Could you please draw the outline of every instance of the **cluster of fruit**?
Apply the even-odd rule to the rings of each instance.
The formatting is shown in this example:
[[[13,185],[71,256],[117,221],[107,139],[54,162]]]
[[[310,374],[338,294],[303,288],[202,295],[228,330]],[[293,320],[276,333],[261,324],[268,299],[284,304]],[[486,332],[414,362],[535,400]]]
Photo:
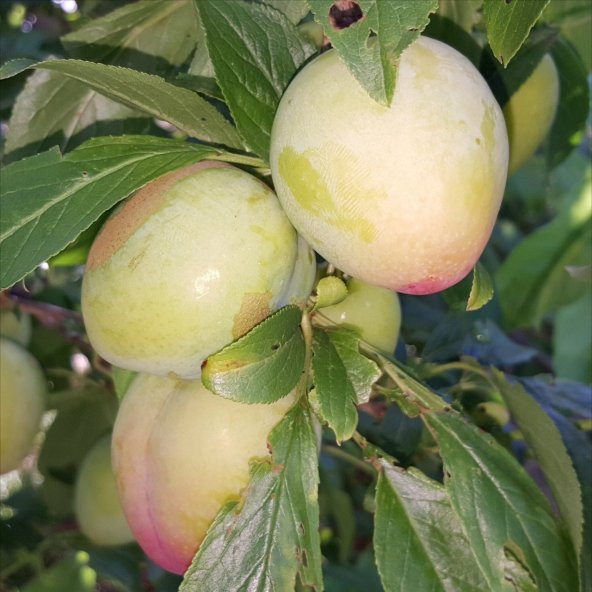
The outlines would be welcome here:
[[[275,191],[253,175],[221,162],[206,161],[175,171],[146,186],[116,210],[99,233],[89,254],[83,283],[82,308],[89,339],[98,353],[115,366],[138,372],[121,405],[114,428],[111,449],[119,494],[130,530],[149,556],[168,570],[183,574],[222,503],[238,496],[249,479],[249,459],[268,456],[267,435],[297,398],[294,392],[273,404],[244,405],[213,395],[200,383],[201,364],[210,356],[287,303],[305,307],[317,275],[315,251],[350,277],[346,299],[319,311],[323,319],[359,330],[361,337],[379,349],[392,353],[398,336],[401,315],[396,291],[421,295],[442,290],[459,281],[472,269],[489,239],[503,195],[507,172],[522,165],[549,129],[557,102],[557,73],[550,57],[543,60],[531,78],[555,81],[541,120],[525,124],[515,112],[531,101],[530,79],[510,100],[503,113],[482,76],[464,56],[441,42],[421,36],[401,56],[392,106],[381,106],[366,95],[333,50],[312,61],[296,76],[280,101],[271,137],[271,169]],[[91,474],[91,465],[108,466],[109,442],[104,439],[90,454],[97,458],[80,472]],[[35,384],[10,387],[23,392],[42,392],[44,382],[37,369],[27,378]],[[28,356],[2,341],[2,356]]]

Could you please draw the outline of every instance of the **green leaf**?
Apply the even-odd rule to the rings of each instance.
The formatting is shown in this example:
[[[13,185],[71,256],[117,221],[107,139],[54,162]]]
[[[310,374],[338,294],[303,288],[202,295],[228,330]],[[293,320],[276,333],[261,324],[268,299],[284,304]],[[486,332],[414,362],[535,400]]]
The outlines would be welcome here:
[[[356,392],[342,360],[335,347],[326,332],[318,329],[314,332],[313,343],[313,352],[312,365],[314,374],[315,394],[314,404],[321,418],[333,430],[338,441],[350,439],[356,427],[358,418],[356,406]]]
[[[508,591],[531,592],[538,592],[538,588],[527,570],[509,549],[505,549],[504,565],[503,566],[505,578],[512,585],[511,589],[508,585]]]
[[[503,65],[507,66],[526,39],[531,29],[550,0],[484,0],[484,14],[489,42],[494,54]]]
[[[69,55],[78,59],[111,63],[153,73],[165,74],[173,68],[181,66],[191,54],[201,33],[192,0],[177,0],[173,2],[155,2],[149,0],[140,1],[120,7],[99,18],[92,19],[85,25],[62,37],[61,41]]]
[[[260,592],[294,590],[296,573],[300,573],[300,581],[320,592],[323,588],[321,570],[320,542],[318,532],[318,474],[316,440],[309,413],[300,405],[296,405],[270,434],[269,442],[273,455],[273,462],[253,464],[250,483],[240,504],[229,503],[217,516],[185,576],[179,592],[218,592],[222,591],[243,592],[254,590]]]
[[[559,25],[561,29],[562,34],[573,44],[581,58],[587,71],[592,70],[592,46],[590,43],[590,28],[592,24],[592,13],[588,0],[563,0],[550,2],[547,6],[543,14],[543,19],[548,22]]]
[[[33,66],[37,63],[35,60],[27,58],[18,58],[4,63],[0,68],[0,79],[10,78],[21,73],[26,70]]]
[[[533,450],[550,486],[562,516],[566,522],[578,558],[582,548],[583,509],[580,485],[572,463],[557,428],[533,397],[528,394],[520,384],[507,382],[503,373],[493,367],[491,370],[493,381],[506,403],[524,438]]]
[[[368,401],[370,396],[373,384],[379,379],[382,374],[376,363],[359,353],[359,346],[360,338],[355,332],[344,329],[329,330],[327,334],[332,344],[335,348],[345,367],[349,380],[353,386],[358,404],[364,403]]]
[[[592,284],[592,264],[587,265],[571,266],[567,266],[566,270],[572,278],[578,281],[584,282],[588,284]]]
[[[547,164],[549,168],[553,168],[562,162],[577,145],[579,141],[578,133],[584,129],[588,115],[589,101],[588,73],[579,55],[572,45],[565,39],[561,37],[550,52],[558,70],[560,91],[558,109],[548,137]]]
[[[114,386],[116,394],[120,402],[122,400],[138,373],[133,371],[128,370],[114,366],[111,367],[111,376]]]
[[[478,261],[472,274],[468,275],[455,285],[443,291],[442,295],[451,310],[456,311],[474,311],[478,310],[484,306],[493,298],[494,292],[493,281],[487,269]]]
[[[390,377],[396,386],[392,397],[399,405],[404,412],[411,417],[417,416],[421,409],[431,410],[435,411],[449,408],[444,400],[404,369],[400,363],[395,363],[382,355],[378,354],[373,357],[377,362],[380,369]]]
[[[492,299],[494,291],[492,278],[488,272],[482,264],[479,261],[473,270],[473,278],[471,290],[468,299],[466,307],[466,311],[474,311],[480,309]]]
[[[586,383],[592,383],[592,367],[590,363],[592,356],[592,291],[587,290],[579,299],[559,309],[556,314],[555,319],[553,337],[553,365],[556,375],[563,378],[568,378]]]
[[[111,392],[95,387],[88,387],[80,390],[62,391],[50,394],[48,401],[48,408],[57,410],[57,414],[46,434],[38,461],[39,470],[44,476],[42,494],[52,513],[61,516],[71,515],[74,491],[74,481],[77,468],[84,458],[86,453],[97,440],[112,428],[117,412],[117,399]]]
[[[302,375],[305,361],[305,351],[304,340],[300,326],[302,311],[296,306],[291,305],[283,308],[263,321],[244,336],[208,358],[202,369],[202,380],[206,388],[223,397],[244,403],[270,403],[284,397],[296,386]]]
[[[472,29],[478,18],[478,12],[482,5],[484,0],[439,0],[438,15],[447,19],[455,23],[466,32],[471,33]]]
[[[510,64],[502,68],[495,59],[489,46],[483,53],[480,66],[481,71],[500,105],[504,106],[515,92],[527,81],[545,55],[553,46],[556,42],[558,37],[558,30],[550,27],[540,27],[533,31],[512,60]]]
[[[489,588],[471,550],[459,519],[452,508],[444,487],[414,469],[407,471],[392,466],[384,460],[379,460],[381,469],[376,490],[376,505],[374,539],[373,538],[376,560],[383,584],[387,592],[407,592],[411,590],[428,590],[432,592],[488,592]]]
[[[298,34],[294,25],[279,11],[264,4],[213,0],[200,0],[197,5],[202,24],[206,32],[207,46],[216,74],[217,80],[241,135],[249,148],[268,161],[270,136],[274,117],[280,98],[297,69],[314,51],[314,47],[303,40]]]
[[[3,169],[0,199],[2,214],[0,221],[0,288],[9,287],[42,262],[59,252],[106,211],[150,181],[168,172],[218,153],[214,148],[177,141],[146,136],[125,136],[118,138],[94,138],[63,157],[54,149],[16,162]]]
[[[6,163],[47,150],[56,145],[64,152],[77,146],[95,136],[131,134],[141,134],[149,131],[151,119],[144,114],[103,96],[79,82],[49,71],[39,70],[32,73],[28,78],[14,105],[8,125],[5,148]]]
[[[97,581],[97,573],[89,564],[89,554],[83,551],[78,551],[73,556],[69,555],[54,566],[48,569],[43,571],[27,585],[21,588],[21,592],[54,592],[58,591],[79,592],[94,592]]]
[[[82,83],[48,71],[37,71],[28,78],[25,87],[14,104],[6,136],[5,154],[7,162],[40,152],[58,144],[62,152],[73,149],[87,139],[100,135],[116,135],[148,132],[152,120],[144,114],[103,96]],[[193,49],[200,30],[191,0],[183,0],[176,2],[153,2],[144,0],[115,10],[103,17],[91,21],[74,32],[62,37],[62,43],[73,57],[131,67],[145,72],[165,74],[185,61]]]
[[[316,19],[323,27],[332,44],[351,72],[373,99],[384,105],[390,105],[394,92],[397,60],[404,49],[416,39],[427,25],[429,14],[437,9],[438,0],[399,0],[395,2],[386,2],[379,0],[358,0],[357,4],[362,11],[353,15],[359,17],[352,25],[349,18],[340,23],[339,11],[332,0],[308,0]],[[371,31],[377,34],[376,41],[367,43]]]
[[[436,436],[445,468],[445,482],[453,507],[460,518],[470,544],[492,592],[503,591],[505,547],[519,557],[532,576],[541,592],[572,592],[578,589],[578,574],[572,545],[552,515],[546,498],[514,458],[492,438],[466,422],[456,413],[431,413],[424,417]]]
[[[181,73],[172,81],[177,85],[192,90],[206,96],[222,101],[224,100],[222,93],[214,77],[211,77]]]
[[[293,24],[297,24],[309,13],[309,8],[306,0],[259,0],[271,6],[283,13]]]
[[[496,284],[506,327],[535,326],[539,324],[546,314],[580,297],[586,289],[586,285],[579,282],[571,281],[565,268],[569,265],[588,264],[592,259],[592,227],[591,223],[592,209],[590,170],[588,170],[587,177],[577,199],[551,222],[526,237],[510,254],[496,273]]]
[[[82,83],[111,99],[160,119],[166,120],[188,135],[204,141],[221,144],[239,149],[242,145],[235,130],[213,106],[193,92],[166,82],[160,77],[125,68],[78,60],[50,60],[37,63],[30,67],[57,72]],[[12,71],[9,63],[0,67],[0,79],[10,76]]]

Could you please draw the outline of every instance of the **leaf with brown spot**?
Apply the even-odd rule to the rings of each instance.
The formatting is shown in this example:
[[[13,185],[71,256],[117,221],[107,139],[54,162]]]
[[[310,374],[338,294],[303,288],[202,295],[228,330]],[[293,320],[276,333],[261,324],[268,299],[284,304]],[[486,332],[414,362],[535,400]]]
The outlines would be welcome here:
[[[394,92],[398,59],[403,50],[418,37],[429,22],[429,14],[438,8],[438,0],[399,0],[391,2],[376,0],[308,0],[317,22],[322,25],[333,46],[357,80],[373,99],[384,105],[390,105]],[[375,33],[372,43],[368,41],[371,33]]]

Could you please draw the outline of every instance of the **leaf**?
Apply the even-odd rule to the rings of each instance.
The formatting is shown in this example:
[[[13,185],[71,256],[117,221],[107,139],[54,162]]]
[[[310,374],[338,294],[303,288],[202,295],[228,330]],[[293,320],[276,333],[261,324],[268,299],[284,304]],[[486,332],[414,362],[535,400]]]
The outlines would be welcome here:
[[[548,501],[514,458],[492,438],[466,422],[455,413],[431,413],[424,417],[436,436],[445,468],[445,484],[454,509],[459,516],[470,544],[492,592],[503,591],[504,547],[509,547],[512,552],[519,551],[540,592],[572,592],[578,589],[578,579],[572,546],[551,514]]]
[[[520,381],[530,394],[536,399],[551,418],[561,434],[563,440],[572,460],[581,485],[584,511],[584,542],[580,559],[582,563],[582,590],[590,590],[592,585],[592,446],[588,434],[575,427],[563,414],[575,413],[577,416],[590,418],[592,414],[592,388],[588,385],[584,385],[568,381],[561,381],[551,384],[540,378],[524,378]]]
[[[562,0],[559,2],[550,2],[547,6],[543,14],[544,21],[560,25],[562,34],[573,44],[581,58],[587,71],[592,70],[592,48],[590,42],[590,27],[592,23],[592,13],[590,9],[588,0]]]
[[[61,42],[70,56],[84,60],[106,62],[153,73],[165,74],[174,68],[183,65],[193,50],[201,32],[197,20],[192,0],[177,0],[173,2],[154,2],[149,0],[140,1],[120,7],[99,18],[93,19],[75,31],[61,37]]]
[[[281,12],[295,25],[299,23],[309,12],[309,8],[306,0],[260,0],[273,7]]]
[[[21,73],[32,66],[37,63],[35,60],[27,58],[18,58],[4,63],[0,68],[0,79],[5,79],[10,78]]]
[[[484,14],[488,39],[494,54],[503,65],[507,66],[526,39],[531,29],[550,0],[530,0],[526,1],[516,0],[484,0]]]
[[[518,379],[526,389],[541,405],[549,415],[553,416],[552,410],[564,416],[573,420],[579,420],[583,419],[592,420],[592,388],[589,384],[585,384],[571,380],[541,376],[536,377],[527,377]]]
[[[359,421],[357,428],[361,435],[372,442],[385,452],[398,460],[403,464],[411,464],[413,455],[420,444],[424,430],[422,420],[418,417],[408,417],[397,404],[388,406],[381,422],[372,417],[360,408]]]
[[[43,475],[42,495],[51,512],[60,516],[70,515],[73,509],[74,483],[77,468],[84,458],[86,453],[97,440],[112,428],[117,412],[117,399],[111,392],[94,387],[88,387],[81,390],[61,391],[50,394],[47,408],[57,410],[57,415],[46,433],[38,461],[39,470]]]
[[[499,370],[491,367],[491,373],[493,380],[524,437],[533,450],[550,486],[562,516],[567,524],[570,535],[578,556],[580,555],[582,544],[583,511],[580,486],[576,473],[559,433],[552,421],[535,400],[528,394],[520,384],[508,382]]]
[[[14,105],[8,125],[5,148],[7,163],[46,150],[57,144],[62,152],[77,146],[95,136],[147,133],[150,128],[151,119],[144,114],[105,97],[90,89],[82,83],[48,71],[39,70],[32,73],[28,78]]]
[[[523,240],[509,255],[497,272],[496,277],[496,284],[503,313],[505,326],[509,328],[538,325],[547,313],[554,311],[559,307],[576,299],[586,291],[586,284],[570,281],[565,269],[567,265],[588,264],[592,259],[592,227],[590,223],[592,212],[592,187],[589,169],[586,179],[577,199],[551,222],[535,231]]]
[[[185,74],[181,73],[172,81],[177,85],[189,89],[211,98],[223,101],[224,99],[219,87],[214,78],[200,75]]]
[[[437,14],[455,23],[466,32],[471,33],[473,26],[478,19],[478,12],[483,3],[483,0],[440,0]]]
[[[512,586],[511,590],[519,592],[538,592],[538,588],[527,570],[511,552],[509,549],[505,549],[505,554],[503,567],[506,580],[510,582]]]
[[[489,273],[485,267],[478,261],[471,275],[468,275],[455,285],[443,291],[442,294],[450,309],[456,311],[464,310],[469,311],[474,311],[478,310],[487,304],[493,297],[494,291],[493,282]]]
[[[416,39],[427,25],[429,14],[437,9],[438,0],[400,0],[396,2],[384,2],[380,0],[358,0],[359,13],[353,12],[353,18],[358,18],[351,24],[352,17],[348,12],[340,23],[340,12],[333,0],[308,0],[317,21],[321,24],[330,41],[353,75],[373,99],[383,105],[390,105],[394,93],[397,61],[404,49]],[[368,39],[371,32],[377,33],[376,40],[369,44]]]
[[[214,148],[166,139],[144,136],[124,136],[119,138],[98,138],[90,140],[64,157],[55,149],[16,162],[3,169],[0,199],[2,214],[0,221],[0,288],[9,287],[42,262],[59,252],[106,211],[150,181],[168,172],[218,153]]]
[[[206,388],[223,397],[244,403],[270,403],[284,397],[296,386],[302,375],[305,361],[305,351],[304,340],[300,326],[302,311],[296,306],[291,305],[283,308],[263,321],[244,336],[208,358],[202,369],[202,380]]]
[[[151,121],[145,114],[105,97],[80,82],[50,71],[37,71],[28,78],[25,87],[14,104],[6,136],[6,163],[47,149],[58,144],[62,152],[73,149],[89,138],[100,135],[116,135],[148,132]],[[119,8],[100,18],[94,20],[60,39],[68,52],[75,57],[95,61],[103,61],[152,73],[165,74],[185,61],[193,49],[200,30],[191,0],[181,0],[176,2],[161,2],[142,1]]]
[[[323,517],[330,516],[335,523],[335,541],[338,546],[338,553],[339,563],[347,563],[354,550],[356,531],[355,508],[351,497],[344,489],[340,471],[334,466],[325,471],[321,463],[320,470],[320,489],[319,496],[320,512]]]
[[[322,583],[317,492],[318,474],[316,440],[309,413],[300,405],[296,405],[270,434],[269,442],[273,455],[273,463],[260,463],[252,465],[251,480],[240,504],[228,503],[217,516],[185,576],[178,592],[218,592],[222,590],[237,592],[256,590],[260,592],[294,590],[297,571],[302,582],[320,592],[323,587]]]
[[[41,571],[41,573],[25,586],[21,588],[22,592],[53,592],[58,590],[72,592],[91,592],[96,589],[97,577],[97,573],[89,564],[89,554],[83,551],[79,551],[72,555],[68,555],[57,564],[48,569]]]
[[[249,148],[265,159],[269,159],[270,135],[274,117],[280,98],[297,69],[314,51],[314,47],[306,42],[299,36],[295,27],[282,13],[264,4],[213,0],[201,0],[196,3],[201,21],[205,31],[209,54],[214,66],[217,80],[241,135]]]
[[[566,270],[573,279],[584,282],[588,284],[592,284],[592,265],[588,264],[589,265],[570,266],[566,266]]]
[[[494,290],[491,276],[482,264],[478,262],[476,266],[473,269],[473,281],[466,308],[467,311],[474,311],[481,308],[492,299]]]
[[[342,361],[345,367],[347,374],[356,394],[357,403],[360,404],[368,401],[370,396],[373,384],[379,379],[382,374],[376,363],[359,353],[359,346],[360,338],[355,332],[342,329],[332,330],[327,332],[328,337]]]
[[[485,364],[500,365],[516,365],[524,363],[534,358],[539,353],[536,349],[518,344],[510,339],[490,318],[484,321],[476,321],[471,336],[464,341],[461,354],[475,358]]]
[[[505,67],[500,66],[493,55],[490,47],[486,48],[481,57],[480,69],[498,102],[502,108],[511,97],[530,77],[542,59],[550,50],[556,42],[558,37],[558,30],[550,27],[540,27],[533,31],[512,60],[510,64]]]
[[[559,377],[571,379],[586,383],[592,383],[592,367],[590,363],[592,356],[592,292],[588,289],[579,299],[558,309],[555,318],[553,337],[553,365],[555,373]]]
[[[564,37],[559,37],[558,41],[552,49],[551,54],[559,74],[559,85],[560,89],[558,109],[548,137],[547,160],[547,166],[551,168],[555,167],[563,161],[576,146],[579,140],[577,134],[584,129],[588,115],[589,101],[588,73],[579,55],[572,45]]]
[[[111,367],[111,376],[114,386],[115,392],[120,402],[123,399],[128,390],[138,373],[133,371],[128,370],[114,366]]]
[[[391,378],[399,391],[398,395],[395,399],[403,411],[411,417],[417,416],[422,408],[428,410],[441,410],[449,408],[444,400],[404,369],[402,365],[398,363],[394,363],[383,356],[379,354],[376,358],[379,368]]]
[[[392,466],[384,460],[380,460],[380,471],[376,492],[375,530],[373,540],[377,564],[386,592],[406,592],[410,590],[421,590],[459,592],[488,592],[489,588],[471,550],[459,519],[452,508],[444,487],[413,469],[406,471]]]
[[[81,82],[107,97],[160,119],[165,120],[191,136],[204,141],[221,144],[235,148],[241,148],[241,143],[235,130],[213,106],[193,92],[166,82],[160,77],[125,68],[78,60],[51,60],[33,64],[31,67],[57,72]],[[12,69],[9,63],[0,67],[0,79],[11,76]]]
[[[313,402],[321,418],[333,430],[338,441],[348,440],[352,436],[357,424],[356,393],[345,366],[334,345],[325,331],[316,329],[314,335],[312,364],[314,375],[315,393]]]

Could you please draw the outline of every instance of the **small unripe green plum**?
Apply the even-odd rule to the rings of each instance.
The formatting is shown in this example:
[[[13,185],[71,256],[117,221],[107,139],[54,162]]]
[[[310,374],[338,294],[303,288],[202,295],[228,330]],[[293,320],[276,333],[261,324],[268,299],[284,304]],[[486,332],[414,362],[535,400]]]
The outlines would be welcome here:
[[[272,127],[270,161],[275,189],[290,220],[315,251],[347,274],[372,284],[409,294],[426,294],[442,290],[462,279],[474,266],[489,239],[503,196],[508,165],[508,139],[502,111],[481,74],[461,53],[436,40],[420,37],[401,54],[392,104],[388,107],[375,102],[354,78],[335,50],[328,51],[309,63],[295,76],[282,98]]]
[[[532,156],[549,131],[553,122],[559,101],[559,75],[554,62],[550,55],[546,54],[529,77],[511,97],[504,107],[503,111],[507,126],[510,148],[509,174],[515,172]]]
[[[19,343],[25,347],[29,344],[32,332],[32,327],[31,318],[28,314],[11,310],[0,310],[0,335],[1,335]]]
[[[131,370],[189,378],[198,377],[204,359],[246,332],[276,309],[287,292],[297,257],[297,236],[271,189],[252,175],[226,164],[206,161],[168,174],[145,187],[118,209],[101,230],[90,251],[82,289],[82,309],[89,339],[98,353],[114,365]]]
[[[112,444],[113,465],[125,514],[135,537],[150,558],[165,569],[179,574],[186,570],[217,513],[225,502],[238,498],[249,480],[249,462],[252,457],[270,458],[267,442],[269,433],[296,400],[293,393],[272,404],[240,404],[210,393],[199,380],[185,381],[140,374],[131,385],[121,405],[114,428]]]
[[[334,305],[320,309],[319,314],[344,327],[356,331],[362,339],[371,345],[387,353],[392,353],[395,348],[399,334],[401,322],[401,310],[399,298],[396,292],[352,278],[347,282],[348,294],[345,299]]]
[[[76,516],[82,532],[95,544],[108,546],[125,544],[135,540],[125,518],[119,498],[115,476],[111,464],[111,435],[109,434],[96,442],[86,455],[81,465],[76,479],[74,504]]]
[[[31,449],[34,437],[39,430],[41,417],[45,408],[46,382],[40,365],[30,353],[17,343],[0,337],[0,474],[16,469]]]

